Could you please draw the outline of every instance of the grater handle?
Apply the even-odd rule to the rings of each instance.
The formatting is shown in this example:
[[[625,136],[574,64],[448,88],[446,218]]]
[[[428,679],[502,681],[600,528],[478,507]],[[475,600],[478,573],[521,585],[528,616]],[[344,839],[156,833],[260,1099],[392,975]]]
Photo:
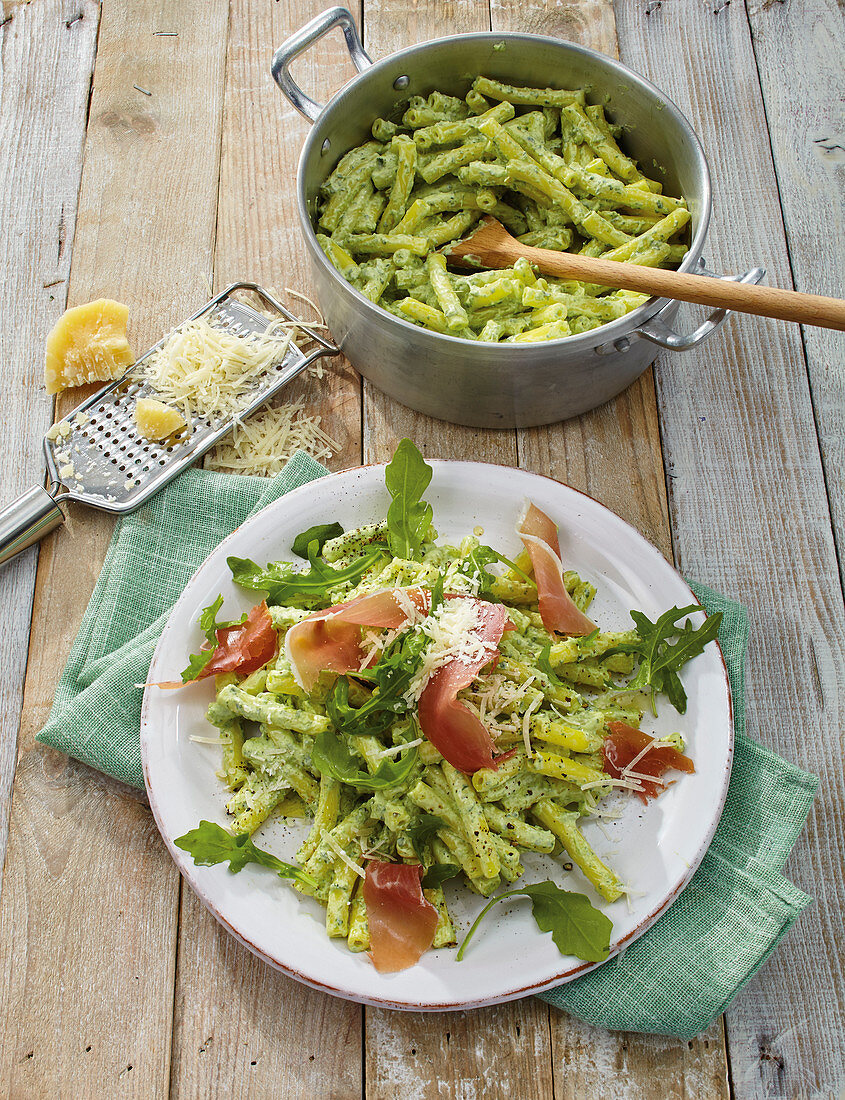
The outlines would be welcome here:
[[[61,509],[50,493],[40,486],[34,486],[0,511],[0,566],[19,553],[41,539],[64,522],[64,515]]]

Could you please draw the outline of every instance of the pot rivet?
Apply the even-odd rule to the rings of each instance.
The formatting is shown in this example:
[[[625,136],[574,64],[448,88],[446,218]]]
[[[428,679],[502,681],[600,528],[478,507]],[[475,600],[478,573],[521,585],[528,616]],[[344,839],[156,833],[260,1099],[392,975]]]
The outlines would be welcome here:
[[[628,351],[631,345],[629,337],[623,337],[615,341],[614,346],[618,352],[622,353]]]
[[[403,75],[396,78],[393,83],[393,88],[396,90],[401,90],[407,88],[410,82],[410,78],[406,75]]]
[[[329,151],[330,147],[330,141],[327,137],[322,144],[321,149],[321,155],[325,155]]]

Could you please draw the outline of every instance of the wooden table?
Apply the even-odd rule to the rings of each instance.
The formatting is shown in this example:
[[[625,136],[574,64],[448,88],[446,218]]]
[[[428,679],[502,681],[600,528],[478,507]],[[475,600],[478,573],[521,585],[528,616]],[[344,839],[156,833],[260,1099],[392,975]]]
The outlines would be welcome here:
[[[327,998],[274,972],[235,943],[184,888],[141,796],[35,743],[113,528],[109,517],[77,508],[72,525],[0,573],[5,625],[0,635],[0,852],[5,851],[0,931],[0,1095],[14,1097],[182,1097],[483,1098],[840,1098],[845,1085],[843,979],[843,601],[836,543],[845,533],[842,335],[736,316],[698,352],[667,358],[611,404],[569,423],[515,432],[476,431],[426,419],[382,397],[345,365],[297,388],[341,445],[333,468],[386,459],[402,435],[412,436],[428,457],[480,459],[535,469],[587,491],[636,526],[687,574],[739,598],[751,608],[748,731],[766,745],[822,777],[819,797],[785,873],[818,900],[724,1016],[693,1042],[598,1031],[533,1000],[449,1015],[391,1013]],[[227,282],[242,277],[281,287],[310,288],[292,202],[295,165],[307,128],[270,82],[272,49],[330,0],[5,0],[0,31],[0,207],[3,499],[42,478],[41,437],[51,420],[79,401],[78,393],[52,407],[40,383],[44,336],[65,306],[108,295],[129,304],[133,344],[143,348]],[[664,89],[692,121],[708,152],[715,184],[714,216],[705,255],[716,270],[738,271],[760,261],[774,285],[841,294],[843,215],[842,25],[834,0],[367,0],[352,4],[374,58],[420,40],[469,29],[531,31],[571,39],[616,55]],[[352,74],[340,37],[332,35],[297,64],[304,86],[324,97]]]

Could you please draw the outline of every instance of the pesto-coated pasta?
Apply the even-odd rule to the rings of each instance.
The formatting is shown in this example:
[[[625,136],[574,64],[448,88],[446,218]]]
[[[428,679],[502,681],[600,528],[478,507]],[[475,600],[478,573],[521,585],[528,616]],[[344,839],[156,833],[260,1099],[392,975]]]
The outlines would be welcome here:
[[[537,591],[532,579],[510,570],[488,580],[502,599],[512,592],[521,606],[507,604],[512,629],[501,642],[501,659],[460,695],[466,706],[484,713],[500,748],[513,750],[495,769],[482,768],[469,777],[455,768],[423,737],[414,718],[398,714],[381,733],[349,734],[346,745],[362,772],[376,777],[383,762],[413,751],[416,755],[406,777],[392,786],[363,791],[320,769],[313,752],[319,735],[335,729],[323,686],[309,695],[295,679],[283,646],[267,666],[241,678],[229,673],[217,677],[217,696],[207,715],[220,732],[223,761],[220,777],[232,793],[227,805],[237,831],[253,833],[272,813],[310,813],[313,823],[296,856],[313,885],[295,884],[326,906],[327,935],[346,939],[351,951],[369,948],[369,928],[360,879],[367,857],[417,863],[422,853],[414,832],[423,820],[433,822],[427,857],[436,866],[458,869],[470,891],[486,896],[523,875],[520,851],[548,854],[563,849],[605,898],[622,889],[612,871],[595,856],[576,824],[613,786],[596,759],[607,719],[624,713],[612,702],[597,707],[563,681],[574,668],[595,668],[606,651],[637,636],[632,632],[599,632],[587,639],[550,639],[536,610]],[[340,585],[330,598],[344,601],[393,583],[430,585],[440,576],[450,593],[474,595],[481,576],[473,563],[479,540],[469,536],[457,547],[426,545],[420,562],[398,561],[382,551],[354,586]],[[524,262],[508,275],[476,273],[457,292],[440,256],[431,253],[416,272],[440,292],[440,310],[409,297],[392,307],[450,332],[456,323],[465,327],[469,302],[499,299],[503,277],[517,299],[526,288],[545,289]],[[372,524],[332,539],[322,549],[327,568],[342,569],[360,561],[385,537],[385,524]],[[454,946],[457,934],[440,884],[424,889],[438,916],[433,946]],[[295,606],[273,606],[271,620],[280,639],[309,613]],[[565,324],[556,299],[527,315],[547,325]],[[587,608],[595,590],[574,573],[567,573],[567,588]],[[545,644],[558,682],[537,667],[537,655]],[[616,669],[630,672],[631,658],[610,655]],[[360,706],[369,697],[364,684],[356,687],[355,703]],[[638,721],[639,711],[624,714]]]
[[[623,128],[609,121],[601,104],[587,104],[585,90],[517,87],[480,75],[462,99],[435,91],[426,98],[415,96],[389,119],[374,119],[371,140],[345,154],[323,185],[317,216],[317,240],[330,262],[363,295],[400,318],[449,337],[516,344],[550,340],[588,332],[641,306],[647,296],[559,279],[508,281],[514,270],[495,271],[498,287],[473,297],[474,274],[449,270],[436,250],[464,237],[485,214],[491,214],[525,245],[652,266],[678,265],[687,253],[685,237],[690,216],[684,198],[664,195],[661,182],[648,178],[616,142]],[[532,292],[535,281],[542,283],[544,295]]]
[[[597,591],[590,581],[559,565],[557,598],[577,620],[549,623],[542,568],[534,575],[531,538],[512,562],[471,534],[455,545],[437,543],[430,509],[413,532],[389,510],[388,519],[328,538],[315,527],[307,532],[309,565],[301,570],[279,561],[264,568],[247,559],[229,558],[234,580],[267,596],[241,621],[215,626],[218,647],[205,653],[237,671],[218,673],[207,717],[220,737],[196,739],[219,745],[236,853],[287,874],[295,889],[324,905],[327,936],[376,955],[384,933],[383,896],[373,904],[376,877],[401,884],[401,907],[423,907],[430,935],[422,948],[454,946],[458,938],[447,900],[457,886],[486,897],[524,876],[523,852],[560,859],[578,887],[612,903],[627,887],[593,849],[581,826],[616,788],[651,797],[668,767],[689,770],[680,733],[657,739],[638,730],[649,695],[617,682],[632,672],[646,633],[636,612],[637,631],[604,631],[585,616]],[[548,286],[521,260],[507,276],[477,273],[456,286],[441,257],[433,253],[402,270],[412,291],[414,275],[427,279],[438,307],[408,295],[390,307],[446,331],[465,330],[477,302],[500,305],[510,293],[521,306],[524,291],[537,295],[510,331],[498,320],[502,337],[529,340],[568,327],[569,310],[560,295],[586,305],[598,301],[587,293]],[[272,815],[310,818],[293,867],[246,842]],[[400,469],[401,489],[389,475],[387,485],[408,516],[408,485],[417,482],[422,457],[415,451],[418,467]],[[222,596],[201,615],[206,637],[222,603]],[[219,862],[220,837],[198,862]],[[627,738],[628,763],[619,764],[617,737]],[[651,772],[642,758],[654,747],[662,754]],[[456,112],[454,103],[437,101],[429,109]],[[538,110],[535,129],[546,123]],[[193,676],[201,654],[191,658]]]

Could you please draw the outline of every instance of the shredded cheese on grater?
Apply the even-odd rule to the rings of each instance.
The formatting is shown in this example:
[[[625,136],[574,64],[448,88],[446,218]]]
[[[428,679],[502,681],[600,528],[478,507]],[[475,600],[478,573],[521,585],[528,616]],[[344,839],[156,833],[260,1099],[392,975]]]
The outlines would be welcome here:
[[[142,364],[143,379],[166,401],[181,408],[189,421],[199,416],[211,419],[230,419],[247,406],[254,396],[255,382],[270,368],[283,360],[296,333],[295,323],[282,320],[271,323],[264,333],[239,335],[213,325],[202,317],[187,323],[171,334],[161,347]]]
[[[189,422],[197,416],[213,421],[235,420],[233,431],[214,447],[203,463],[207,469],[273,477],[297,450],[304,450],[317,460],[332,458],[340,445],[323,430],[320,417],[307,414],[303,400],[263,408],[247,420],[237,418],[255,396],[256,386],[268,370],[284,360],[299,331],[297,324],[272,314],[275,318],[263,333],[238,334],[212,324],[204,316],[187,323],[175,331],[155,354],[142,363],[142,377],[164,401],[181,409]],[[322,318],[310,327],[323,328]],[[312,367],[311,371],[321,377],[323,372]],[[302,298],[319,313],[315,305],[298,294]]]

